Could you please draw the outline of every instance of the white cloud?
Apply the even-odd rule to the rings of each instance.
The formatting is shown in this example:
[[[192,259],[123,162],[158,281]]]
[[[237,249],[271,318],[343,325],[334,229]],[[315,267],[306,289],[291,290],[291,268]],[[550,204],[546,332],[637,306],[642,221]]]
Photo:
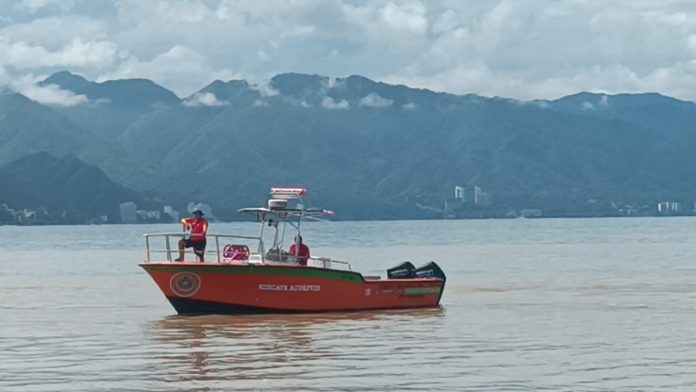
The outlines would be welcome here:
[[[256,83],[282,72],[298,72],[331,76],[362,75],[379,80],[456,93],[474,93],[520,99],[551,98],[583,91],[616,93],[654,91],[684,99],[696,100],[696,37],[696,8],[684,1],[622,0],[596,2],[576,0],[562,1],[527,1],[377,0],[368,2],[348,0],[298,0],[277,2],[248,0],[182,0],[160,1],[117,0],[95,3],[91,1],[29,0],[6,4],[0,17],[0,67],[5,67],[11,78],[29,73],[47,73],[66,68],[78,71],[89,78],[130,77],[150,78],[181,95],[188,96],[215,79],[242,78]]]
[[[253,106],[260,107],[268,107],[270,106],[268,102],[264,100],[260,99],[256,99],[253,105]]]
[[[402,104],[402,109],[409,110],[414,110],[416,107],[415,103],[411,102],[408,103],[403,105]]]
[[[30,74],[18,78],[12,77],[8,74],[4,67],[0,65],[0,92],[5,89],[19,93],[38,103],[51,106],[62,106],[66,107],[84,104],[89,104],[87,97],[83,95],[79,95],[67,90],[63,90],[58,86],[54,84],[40,86],[37,81],[44,80],[44,76],[37,76]]]
[[[359,103],[360,105],[364,106],[382,108],[388,107],[393,104],[393,100],[383,98],[375,93],[371,93],[361,99]]]
[[[109,41],[115,37],[110,31],[110,26],[103,21],[79,15],[61,14],[61,15],[42,17],[22,23],[14,23],[2,28],[0,36],[8,43],[23,43],[34,46],[41,46],[50,51],[58,51],[79,37],[83,42],[96,41]]]
[[[349,108],[349,102],[344,99],[341,100],[337,102],[331,97],[327,96],[325,96],[322,101],[321,106],[328,109],[345,109]]]
[[[117,69],[111,72],[100,75],[97,79],[101,81],[110,79],[133,78],[148,78],[166,87],[170,87],[178,96],[186,96],[193,93],[213,80],[228,80],[236,78],[237,74],[229,69],[223,69],[217,70],[212,67],[206,57],[186,47],[180,46],[175,46],[165,52],[158,55],[150,61],[143,61],[132,55],[128,56],[126,60],[119,64]]]
[[[259,94],[263,97],[271,97],[276,96],[280,94],[277,90],[273,88],[268,81],[265,82],[251,85],[250,88],[259,92]]]
[[[427,30],[429,24],[426,15],[426,8],[421,2],[414,1],[399,5],[389,2],[381,11],[382,17],[387,25],[397,30],[404,30],[418,34],[424,34]]]
[[[89,66],[99,68],[112,64],[116,53],[115,46],[112,42],[95,40],[83,42],[81,38],[77,37],[60,49],[53,51],[39,45],[32,45],[25,42],[9,42],[0,36],[0,65],[18,68],[31,69],[46,67],[72,67],[81,68]]]
[[[222,106],[229,105],[229,102],[225,101],[219,101],[215,94],[208,92],[202,93],[197,93],[183,101],[184,106]]]
[[[26,11],[33,14],[42,9],[49,6],[55,6],[62,10],[67,10],[71,9],[74,5],[74,0],[23,0],[18,3],[14,6],[19,10]]]
[[[88,101],[87,97],[83,95],[79,95],[67,90],[62,90],[59,86],[52,84],[44,86],[40,86],[34,81],[29,78],[23,78],[11,85],[11,88],[32,100],[45,105],[69,107],[87,103]]]
[[[361,46],[367,48],[373,57],[382,54],[381,59],[388,60],[386,54],[402,61],[409,58],[413,58],[413,54],[427,49],[429,43],[427,35],[429,26],[426,7],[420,1],[411,1],[399,4],[391,2],[384,4],[377,2],[368,2],[361,5],[354,5],[349,2],[342,2],[342,10],[346,21],[350,24],[354,35],[361,40]]]
[[[599,100],[596,104],[592,102],[586,101],[584,101],[581,105],[582,109],[585,110],[597,110],[606,109],[609,105],[609,96],[605,95],[602,95]]]
[[[129,23],[141,25],[148,24],[148,18],[154,25],[166,21],[168,21],[173,26],[185,27],[180,24],[196,24],[208,21],[212,18],[218,18],[219,16],[215,11],[200,1],[192,0],[160,1],[122,0],[114,2],[120,19]]]

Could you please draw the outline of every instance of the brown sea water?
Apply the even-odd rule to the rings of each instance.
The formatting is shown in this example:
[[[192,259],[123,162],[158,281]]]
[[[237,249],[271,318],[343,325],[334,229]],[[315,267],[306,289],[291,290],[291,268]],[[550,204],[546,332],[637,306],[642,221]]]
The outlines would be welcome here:
[[[441,309],[283,316],[177,316],[150,278],[136,264],[144,258],[142,232],[177,231],[176,225],[142,226],[0,227],[4,242],[0,256],[0,391],[301,391],[415,391],[436,390],[459,391],[696,391],[696,218],[650,219],[512,220],[310,223],[303,234],[314,255],[350,260],[356,270],[372,276],[406,259],[420,265],[435,259],[449,276]],[[256,233],[254,224],[213,224],[210,231],[243,234]]]

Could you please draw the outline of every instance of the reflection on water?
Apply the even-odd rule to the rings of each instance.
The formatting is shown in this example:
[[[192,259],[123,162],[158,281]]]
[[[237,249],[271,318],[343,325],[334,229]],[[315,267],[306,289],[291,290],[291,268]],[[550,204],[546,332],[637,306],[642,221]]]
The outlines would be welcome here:
[[[424,330],[437,327],[439,320],[444,317],[444,310],[438,308],[418,310],[378,312],[332,313],[312,315],[230,316],[170,316],[146,326],[150,349],[148,353],[153,359],[149,371],[160,376],[161,382],[175,384],[177,389],[208,390],[218,383],[221,388],[233,381],[236,389],[266,387],[277,382],[278,387],[288,388],[287,380],[295,380],[297,387],[308,387],[316,372],[320,372],[323,377],[332,376],[339,380],[349,377],[361,359],[370,360],[373,355],[385,355],[392,350],[403,350],[418,341]],[[384,341],[392,341],[393,347],[385,348]],[[207,386],[199,389],[196,385],[202,382]]]

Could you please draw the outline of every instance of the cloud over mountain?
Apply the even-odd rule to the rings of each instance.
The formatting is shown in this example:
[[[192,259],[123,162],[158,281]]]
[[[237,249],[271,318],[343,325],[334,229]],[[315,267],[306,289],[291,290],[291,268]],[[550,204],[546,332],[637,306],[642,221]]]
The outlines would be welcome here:
[[[365,106],[383,108],[391,106],[393,102],[393,100],[383,98],[375,93],[371,93],[364,97],[360,101],[360,105]]]
[[[290,71],[337,76],[360,74],[379,80],[461,94],[468,93],[524,99],[553,98],[581,91],[614,93],[654,91],[684,99],[696,100],[696,10],[687,2],[674,1],[622,0],[607,2],[562,1],[476,1],[420,0],[355,2],[348,0],[301,0],[292,2],[175,0],[166,2],[123,0],[96,2],[84,0],[28,0],[13,2],[5,0],[0,18],[0,75],[7,74],[3,79],[32,75],[43,76],[67,67],[98,81],[120,78],[147,78],[165,86],[181,97],[189,96],[209,80],[247,79],[257,84],[279,73]]]
[[[349,102],[344,99],[339,100],[338,102],[336,101],[332,98],[328,96],[327,96],[323,98],[322,103],[321,102],[322,107],[329,109],[347,109],[349,106]]]
[[[13,87],[16,91],[37,102],[45,105],[56,106],[72,106],[87,103],[89,99],[84,95],[75,93],[69,90],[61,89],[57,84],[51,84],[43,86],[37,84],[32,81],[25,78],[17,83],[13,83]]]
[[[230,103],[225,101],[220,101],[213,93],[207,92],[200,92],[195,94],[191,97],[185,100],[184,100],[183,104],[187,106],[222,106]]]

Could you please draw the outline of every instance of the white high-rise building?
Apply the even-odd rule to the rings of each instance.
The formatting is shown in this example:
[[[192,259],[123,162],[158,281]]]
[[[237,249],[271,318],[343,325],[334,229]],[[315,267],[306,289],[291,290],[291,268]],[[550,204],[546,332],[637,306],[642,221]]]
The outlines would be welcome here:
[[[460,186],[455,186],[454,198],[457,199],[464,201],[467,201],[466,191],[466,187]]]

